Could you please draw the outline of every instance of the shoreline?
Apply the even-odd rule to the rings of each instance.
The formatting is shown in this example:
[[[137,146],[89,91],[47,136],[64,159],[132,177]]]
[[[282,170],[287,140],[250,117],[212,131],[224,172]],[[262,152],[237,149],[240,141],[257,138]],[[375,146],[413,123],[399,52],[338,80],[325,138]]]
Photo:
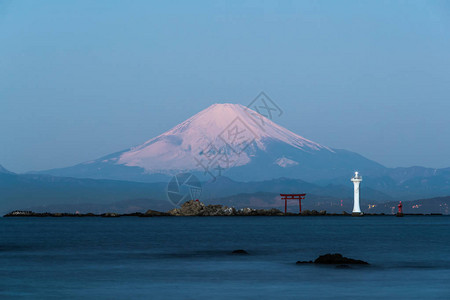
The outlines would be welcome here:
[[[278,209],[273,208],[269,209],[262,209],[244,208],[238,209],[221,205],[206,205],[198,200],[189,200],[181,205],[181,207],[170,210],[166,212],[162,212],[149,209],[145,213],[139,212],[120,214],[122,213],[107,212],[99,214],[89,213],[49,213],[51,212],[37,213],[32,211],[16,210],[5,215],[2,217],[106,217],[110,218],[125,217],[175,217],[186,216],[217,217],[221,216],[225,217],[250,216],[277,216],[281,217],[294,216],[300,217],[315,216],[350,216],[354,217],[373,216],[392,216],[401,217],[410,215],[417,216],[426,216],[443,215],[438,213],[422,214],[402,214],[404,213],[390,214],[381,213],[379,214],[372,213],[364,214],[354,214],[344,211],[341,213],[328,213],[324,210],[319,211],[315,210],[304,210],[299,213],[283,212]]]
[[[131,213],[126,213],[122,214],[118,213],[104,213],[100,214],[88,213],[39,213],[28,211],[14,211],[2,216],[8,218],[27,218],[25,217],[38,218],[48,217],[51,218],[60,218],[64,217],[75,218],[85,218],[87,217],[104,218],[133,217],[142,217],[146,218],[151,217],[262,217],[266,216],[275,217],[330,217],[334,216],[347,217],[355,217],[348,213],[336,213],[314,214],[300,214],[296,213],[278,214],[247,214],[225,215],[172,215],[167,213],[157,212],[160,214],[144,213],[139,212]],[[383,213],[379,214],[366,214],[357,217],[399,217],[395,214],[386,214]],[[403,216],[446,216],[439,213],[430,213],[428,214],[403,214]]]

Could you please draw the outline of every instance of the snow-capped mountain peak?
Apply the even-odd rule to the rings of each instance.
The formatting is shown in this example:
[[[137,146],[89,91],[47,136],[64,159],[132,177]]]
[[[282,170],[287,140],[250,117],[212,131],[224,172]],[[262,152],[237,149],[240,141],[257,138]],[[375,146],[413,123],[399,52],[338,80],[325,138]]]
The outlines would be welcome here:
[[[245,165],[251,161],[251,151],[260,150],[264,151],[269,142],[281,142],[303,151],[317,151],[321,150],[332,151],[331,149],[306,139],[280,126],[258,113],[240,104],[224,103],[226,104],[214,104],[166,132],[140,145],[122,153],[118,158],[112,158],[116,163],[128,166],[140,167],[149,172],[161,172],[169,170],[194,170],[200,168],[199,161],[212,153],[226,152],[233,161],[233,166]]]
[[[342,176],[347,176],[357,169],[363,172],[383,172],[384,167],[355,153],[345,150],[331,149],[304,138],[276,124],[268,118],[242,105],[226,103],[212,105],[166,132],[138,146],[70,167],[44,171],[40,173],[69,177],[126,180],[147,182],[166,181],[168,177],[183,172],[192,172],[201,177],[200,180],[204,181],[217,178],[224,175],[236,180],[244,181],[265,180],[282,177],[296,178],[308,181],[335,178]],[[260,105],[261,113],[266,113]]]

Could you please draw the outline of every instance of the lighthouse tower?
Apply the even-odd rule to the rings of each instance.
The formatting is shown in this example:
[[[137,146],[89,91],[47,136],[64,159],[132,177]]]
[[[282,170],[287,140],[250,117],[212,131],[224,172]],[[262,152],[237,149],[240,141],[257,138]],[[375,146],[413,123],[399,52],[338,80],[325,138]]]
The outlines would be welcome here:
[[[359,198],[359,189],[362,178],[357,171],[355,174],[353,178],[351,178],[352,183],[353,181],[354,187],[354,205],[352,213],[353,216],[362,216],[363,214],[361,211],[360,207]]]

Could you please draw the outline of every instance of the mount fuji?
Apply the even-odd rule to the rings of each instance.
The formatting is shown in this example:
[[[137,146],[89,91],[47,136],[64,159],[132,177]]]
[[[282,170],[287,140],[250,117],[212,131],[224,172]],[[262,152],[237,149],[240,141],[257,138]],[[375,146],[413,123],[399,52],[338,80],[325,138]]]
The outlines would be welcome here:
[[[137,146],[90,161],[70,167],[38,172],[53,175],[83,178],[124,180],[145,182],[166,181],[168,177],[181,172],[191,172],[199,176],[200,180],[213,180],[221,175],[237,180],[244,181],[269,180],[274,178],[285,177],[314,181],[350,176],[354,170],[359,170],[363,174],[379,175],[385,171],[385,167],[356,153],[344,150],[330,148],[307,139],[276,124],[261,114],[242,105],[225,103],[213,105],[200,112],[168,131]]]

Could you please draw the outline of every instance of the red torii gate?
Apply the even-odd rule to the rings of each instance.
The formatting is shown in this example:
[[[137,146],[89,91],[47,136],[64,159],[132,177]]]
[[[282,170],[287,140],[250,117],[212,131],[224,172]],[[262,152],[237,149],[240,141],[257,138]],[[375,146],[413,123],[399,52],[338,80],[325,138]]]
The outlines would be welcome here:
[[[298,200],[299,202],[299,213],[301,213],[302,209],[301,204],[301,200],[305,199],[306,194],[280,194],[281,198],[281,199],[285,201],[285,215],[287,212],[287,200]]]

